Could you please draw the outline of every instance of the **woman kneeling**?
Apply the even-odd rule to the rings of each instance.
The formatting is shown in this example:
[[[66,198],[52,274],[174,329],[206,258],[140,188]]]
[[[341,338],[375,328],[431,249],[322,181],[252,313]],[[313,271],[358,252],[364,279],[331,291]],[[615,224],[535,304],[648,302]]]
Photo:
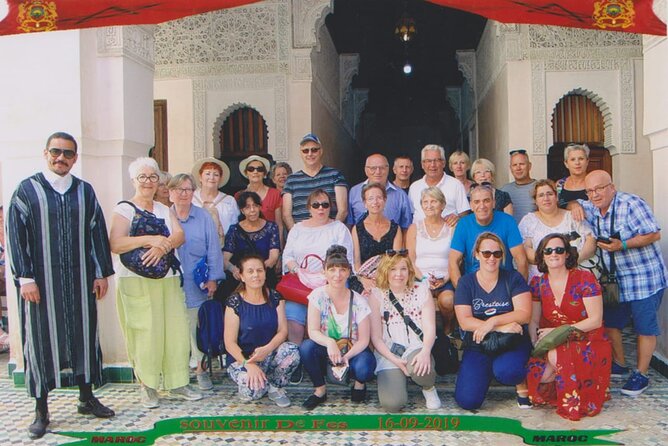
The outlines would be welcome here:
[[[248,255],[240,260],[239,265],[240,284],[236,292],[228,298],[226,304],[229,308],[225,313],[224,336],[226,351],[237,361],[228,367],[228,373],[238,386],[240,397],[246,401],[261,399],[265,394],[280,407],[287,407],[291,403],[283,388],[288,384],[289,377],[299,364],[299,353],[297,345],[286,341],[287,337],[287,322],[285,314],[285,305],[279,293],[265,287],[266,273],[264,259],[257,255]]]
[[[369,349],[370,329],[369,315],[371,311],[364,297],[345,287],[351,272],[351,265],[347,257],[347,249],[339,245],[332,245],[327,251],[325,262],[325,274],[328,284],[316,289],[309,295],[308,316],[308,332],[310,339],[304,341],[300,347],[303,366],[313,382],[314,392],[301,406],[310,411],[326,401],[325,375],[328,361],[341,372],[347,367],[350,378],[355,381],[351,390],[351,401],[362,402],[366,396],[366,383],[373,378],[376,365],[374,356]],[[336,342],[346,338],[352,345],[344,354]]]
[[[400,251],[389,255],[383,255],[377,271],[377,287],[372,290],[369,303],[372,309],[372,339],[377,361],[378,395],[381,406],[388,412],[398,412],[408,401],[406,377],[410,378],[421,387],[428,409],[437,409],[441,407],[441,402],[435,387],[434,361],[430,353],[435,340],[435,306],[427,281],[419,282],[415,281],[415,271],[409,257]]]
[[[498,268],[505,255],[503,243],[494,233],[484,232],[478,238],[474,246],[474,254],[480,263],[480,270],[463,276],[459,281],[455,296],[455,310],[461,329],[466,331],[464,341],[465,348],[455,388],[455,400],[460,407],[470,410],[478,409],[483,403],[491,381],[492,377],[504,385],[518,385],[524,381],[531,345],[529,337],[524,334],[523,326],[529,322],[531,315],[531,297],[527,283],[518,272]]]

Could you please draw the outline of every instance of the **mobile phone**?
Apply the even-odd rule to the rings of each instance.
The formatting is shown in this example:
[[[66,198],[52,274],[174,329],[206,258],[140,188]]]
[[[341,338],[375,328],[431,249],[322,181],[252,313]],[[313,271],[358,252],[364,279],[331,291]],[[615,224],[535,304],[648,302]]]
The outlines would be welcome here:
[[[600,236],[596,238],[597,242],[601,242],[606,244],[610,244],[612,239]]]

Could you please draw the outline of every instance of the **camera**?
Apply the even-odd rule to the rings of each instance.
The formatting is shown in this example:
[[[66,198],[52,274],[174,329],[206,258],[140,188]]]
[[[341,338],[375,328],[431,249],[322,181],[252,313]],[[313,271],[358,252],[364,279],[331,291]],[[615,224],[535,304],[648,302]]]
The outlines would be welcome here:
[[[393,354],[399,357],[402,357],[406,350],[405,346],[396,343],[392,343],[390,350]]]

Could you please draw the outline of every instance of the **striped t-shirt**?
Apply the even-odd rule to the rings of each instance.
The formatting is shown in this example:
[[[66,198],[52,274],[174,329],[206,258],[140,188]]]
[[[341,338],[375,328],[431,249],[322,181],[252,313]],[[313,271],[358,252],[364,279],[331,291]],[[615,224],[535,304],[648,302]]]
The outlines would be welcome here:
[[[308,196],[313,191],[317,189],[323,189],[329,194],[331,202],[330,213],[330,218],[335,218],[337,213],[337,207],[335,197],[335,186],[342,186],[347,188],[346,181],[342,174],[337,170],[331,167],[323,166],[319,172],[314,176],[310,176],[301,170],[288,176],[282,192],[283,194],[290,193],[292,198],[292,216],[295,223],[300,222],[309,218],[310,214],[306,206]]]

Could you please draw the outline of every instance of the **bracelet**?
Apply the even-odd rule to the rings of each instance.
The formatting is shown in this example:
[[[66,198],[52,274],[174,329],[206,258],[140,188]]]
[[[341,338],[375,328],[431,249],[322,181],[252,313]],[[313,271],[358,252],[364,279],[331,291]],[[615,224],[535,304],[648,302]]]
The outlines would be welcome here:
[[[627,244],[625,240],[623,240],[621,241],[622,245],[622,250],[624,250],[624,251],[628,249]]]
[[[241,364],[241,366],[242,368],[246,366],[247,362],[247,361],[248,360],[244,359]]]

